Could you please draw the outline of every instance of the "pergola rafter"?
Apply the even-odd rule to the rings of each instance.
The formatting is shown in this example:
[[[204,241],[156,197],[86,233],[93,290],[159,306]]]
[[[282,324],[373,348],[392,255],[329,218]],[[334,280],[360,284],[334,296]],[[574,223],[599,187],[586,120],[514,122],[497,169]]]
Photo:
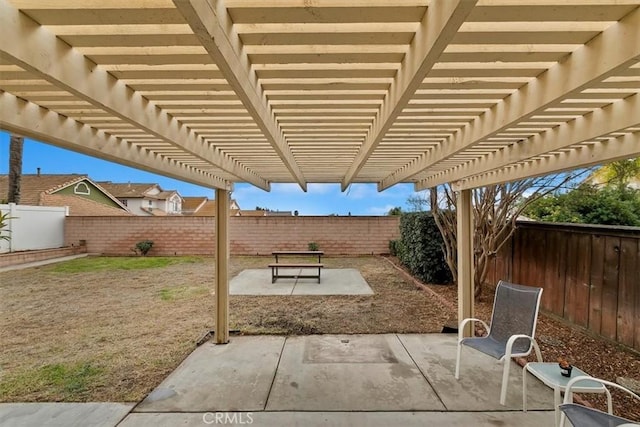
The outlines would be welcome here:
[[[180,163],[169,157],[161,156],[150,151],[138,148],[124,140],[113,136],[67,117],[58,114],[30,102],[25,101],[3,91],[0,95],[0,111],[14,111],[18,113],[10,116],[5,114],[0,114],[0,128],[38,140],[49,140],[64,148],[112,161],[136,168],[143,167],[147,170],[203,186],[212,186],[228,190],[232,189],[231,182],[220,178],[217,174],[208,173]]]
[[[633,131],[629,131],[621,135],[598,141],[594,141],[578,144],[570,149],[531,159],[521,163],[511,165],[457,181],[451,185],[458,191],[475,188],[559,172],[566,170],[596,165],[623,159],[633,158],[640,156],[640,127]]]
[[[242,50],[242,45],[234,31],[232,24],[226,15],[226,9],[222,0],[218,1],[214,4],[208,2],[196,0],[174,0],[175,5],[185,18],[204,47],[219,67],[221,71],[273,148],[278,154],[296,182],[306,191],[306,181],[291,152],[289,147],[283,139],[277,124],[274,120],[253,72],[247,56]]]
[[[528,159],[543,155],[547,153],[554,153],[585,141],[591,141],[606,135],[621,131],[636,125],[640,124],[640,95],[635,94],[624,99],[618,100],[602,108],[568,122],[552,128],[542,133],[536,133],[531,137],[489,154],[477,160],[473,160],[443,172],[424,179],[415,184],[417,191],[443,184],[447,182],[454,182],[470,176],[479,175],[488,171],[501,169],[512,164],[518,164]],[[613,158],[625,157],[611,153]],[[640,156],[640,145],[637,149]]]
[[[172,145],[190,153],[236,176],[261,188],[269,189],[268,182],[252,171],[240,165],[216,151],[207,149],[203,141],[169,114],[113,77],[79,52],[65,43],[27,16],[17,11],[4,0],[0,0],[0,51],[2,55],[29,72],[95,106]]]
[[[589,86],[630,67],[640,59],[640,44],[629,42],[631,40],[640,40],[640,9],[637,9],[575,51],[564,61],[559,62],[473,120],[469,125],[453,135],[444,143],[427,152],[381,181],[378,190],[383,190],[447,159],[452,156],[481,142],[555,104],[578,93]],[[443,173],[444,183],[449,181],[448,177]]]
[[[430,5],[418,29],[399,70],[390,87],[380,110],[380,114],[376,116],[371,131],[361,146],[358,154],[353,163],[349,168],[342,182],[343,192],[358,173],[401,112],[409,102],[424,78],[434,65],[443,51],[453,38],[469,13],[478,0],[434,0]]]

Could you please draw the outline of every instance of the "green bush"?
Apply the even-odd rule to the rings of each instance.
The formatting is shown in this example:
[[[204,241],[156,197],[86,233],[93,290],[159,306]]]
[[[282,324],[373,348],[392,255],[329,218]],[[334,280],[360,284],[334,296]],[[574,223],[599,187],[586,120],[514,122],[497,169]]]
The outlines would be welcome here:
[[[390,240],[389,243],[389,252],[391,256],[397,256],[398,252],[398,247],[400,243],[400,241],[398,240]]]
[[[394,244],[397,255],[403,265],[407,267],[412,274],[425,283],[442,284],[451,283],[452,275],[445,261],[443,250],[443,239],[430,211],[402,214],[400,221],[400,240]]]
[[[311,251],[318,251],[319,249],[319,245],[315,242],[309,242],[308,245],[308,250]]]
[[[137,243],[136,244],[134,249],[133,249],[137,254],[141,254],[142,256],[146,256],[153,246],[154,242],[150,240],[144,240]]]

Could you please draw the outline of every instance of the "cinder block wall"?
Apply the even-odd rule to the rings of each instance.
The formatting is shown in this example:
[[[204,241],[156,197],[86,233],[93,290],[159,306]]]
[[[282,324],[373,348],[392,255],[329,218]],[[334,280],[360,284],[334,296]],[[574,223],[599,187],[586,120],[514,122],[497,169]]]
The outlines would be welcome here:
[[[399,217],[300,217],[230,217],[230,250],[232,255],[268,255],[275,250],[306,250],[309,242],[316,242],[327,255],[354,255],[388,253],[388,241],[399,237]],[[133,255],[132,249],[138,241],[149,239],[155,241],[150,255],[213,255],[215,244],[215,222],[213,217],[181,217],[67,217],[65,225],[65,245],[77,245],[84,240],[88,252],[109,255]]]

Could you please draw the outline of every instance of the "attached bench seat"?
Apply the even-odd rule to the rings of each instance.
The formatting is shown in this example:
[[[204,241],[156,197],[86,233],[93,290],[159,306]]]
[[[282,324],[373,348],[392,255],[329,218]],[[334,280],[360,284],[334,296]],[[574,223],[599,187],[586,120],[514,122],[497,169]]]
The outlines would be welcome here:
[[[324,269],[324,264],[320,263],[272,263],[268,265],[271,269],[272,275],[272,284],[279,278],[316,278],[320,284],[321,271],[323,267]],[[284,275],[279,273],[279,269],[317,269],[317,274],[309,275],[311,274],[306,274]]]

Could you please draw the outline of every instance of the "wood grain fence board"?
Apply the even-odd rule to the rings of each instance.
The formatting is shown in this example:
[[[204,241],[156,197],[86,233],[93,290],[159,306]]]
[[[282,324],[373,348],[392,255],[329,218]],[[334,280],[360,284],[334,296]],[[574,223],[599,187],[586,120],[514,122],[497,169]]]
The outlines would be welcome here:
[[[640,352],[640,276],[639,272],[640,270],[640,239],[637,239],[636,267],[635,272],[636,270],[635,289],[635,305],[634,324],[634,348]]]
[[[575,323],[584,327],[588,326],[590,295],[590,287],[591,255],[592,246],[591,245],[591,235],[585,234],[579,234],[577,237],[577,254],[575,258],[575,263],[577,264],[576,277],[576,286],[575,317]]]
[[[588,328],[597,334],[601,334],[602,312],[602,297],[604,270],[605,236],[593,235],[592,238],[591,261],[590,284],[589,313]]]
[[[493,265],[494,271],[492,271],[490,276],[493,284],[497,284],[499,280],[513,281],[513,277],[511,273],[511,266],[513,253],[512,252],[512,247],[514,243],[514,239],[512,236],[502,247],[494,259],[494,263]]]
[[[558,288],[556,291],[556,299],[554,302],[557,313],[564,317],[565,315],[565,310],[567,306],[566,301],[567,253],[568,242],[567,237],[567,233],[562,231],[558,231],[557,246],[557,264],[556,277]]]
[[[554,263],[556,258],[555,250],[550,249],[555,245],[555,236],[552,234],[545,233],[545,251],[542,260],[544,267],[543,281],[541,285],[544,289],[541,300],[541,304],[544,309],[554,313],[555,287]]]
[[[638,241],[634,239],[621,238],[620,241],[620,260],[618,290],[617,323],[617,341],[628,346],[634,346],[634,323],[638,322],[635,310],[635,296],[636,288],[640,279],[638,276]]]
[[[517,233],[514,240],[514,245],[515,245],[512,263],[513,270],[512,271],[512,282],[517,283],[522,283],[523,278],[521,274],[522,270],[522,264],[524,264],[522,253],[523,240],[522,235],[524,233]]]
[[[578,236],[575,234],[567,234],[565,232],[567,244],[566,260],[565,299],[564,317],[570,321],[575,323],[576,315],[577,291],[577,276],[578,264],[576,260],[578,255]]]
[[[522,241],[521,246],[521,261],[520,265],[521,273],[521,279],[520,283],[524,285],[533,286],[532,277],[533,263],[530,261],[533,257],[533,250],[532,237],[533,233],[529,230],[523,230],[521,238]]]
[[[545,282],[544,287],[548,290],[547,295],[548,309],[555,314],[562,317],[564,313],[565,282],[564,277],[565,272],[564,267],[565,263],[561,258],[566,252],[566,241],[559,231],[547,232],[547,241],[545,261],[546,268],[545,271]],[[543,291],[543,298],[545,293]]]
[[[640,351],[640,228],[522,222],[512,239],[510,250],[501,251],[495,264],[496,281],[505,277],[499,277],[498,271],[509,271],[512,282],[543,286],[542,308],[590,330],[595,333]]]
[[[512,238],[508,243],[503,246],[505,256],[501,258],[499,266],[502,273],[502,277],[504,277],[511,281],[513,277],[513,249],[514,251],[513,242]]]
[[[619,267],[620,237],[607,236],[605,239],[605,249],[602,300],[602,313],[601,334],[610,339],[615,340],[617,336],[616,330],[617,328],[618,288],[619,278]]]
[[[530,270],[531,275],[530,284],[533,286],[544,287],[545,275],[545,255],[547,246],[546,239],[546,234],[538,232],[534,230],[530,230],[535,232],[529,233],[529,244],[532,250],[531,271]]]

